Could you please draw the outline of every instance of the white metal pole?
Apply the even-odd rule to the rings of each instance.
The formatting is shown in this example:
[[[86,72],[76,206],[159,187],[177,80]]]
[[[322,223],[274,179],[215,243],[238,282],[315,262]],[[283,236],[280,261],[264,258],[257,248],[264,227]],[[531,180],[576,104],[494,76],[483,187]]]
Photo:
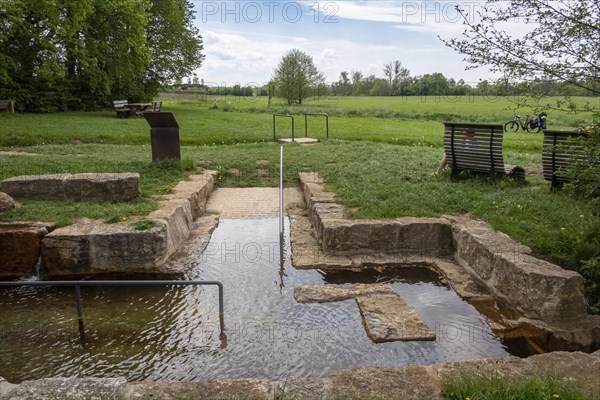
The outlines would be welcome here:
[[[284,205],[283,182],[283,145],[280,145],[280,200],[279,208],[280,208],[279,228],[280,237],[283,238],[284,224]]]

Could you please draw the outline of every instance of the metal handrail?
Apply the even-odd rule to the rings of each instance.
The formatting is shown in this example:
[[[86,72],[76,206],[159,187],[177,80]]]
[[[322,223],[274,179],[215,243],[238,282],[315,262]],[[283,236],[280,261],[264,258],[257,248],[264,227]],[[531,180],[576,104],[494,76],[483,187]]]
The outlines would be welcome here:
[[[309,136],[308,135],[308,121],[307,117],[308,115],[321,116],[325,116],[326,122],[326,135],[327,141],[329,138],[329,128],[328,117],[328,113],[309,113],[305,112],[304,114],[305,122],[305,137]]]
[[[292,142],[294,142],[294,134],[295,136],[294,129],[294,116],[290,114],[273,114],[273,140],[277,139],[276,138],[276,128],[275,123],[276,121],[276,117],[284,117],[291,118],[292,126]]]
[[[168,280],[128,280],[110,281],[106,281],[22,281],[0,282],[0,287],[42,286],[73,286],[75,290],[75,295],[79,327],[80,338],[85,341],[85,332],[83,318],[83,310],[80,287],[85,286],[157,286],[218,286],[219,310],[219,314],[221,335],[224,335],[224,315],[223,286],[221,282],[217,281],[190,281]]]

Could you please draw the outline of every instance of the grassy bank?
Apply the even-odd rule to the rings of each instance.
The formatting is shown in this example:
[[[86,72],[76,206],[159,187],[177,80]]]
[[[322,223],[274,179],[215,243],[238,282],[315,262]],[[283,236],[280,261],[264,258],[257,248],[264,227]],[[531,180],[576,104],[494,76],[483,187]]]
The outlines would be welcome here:
[[[443,399],[452,400],[522,400],[545,399],[578,400],[590,400],[593,398],[585,394],[573,383],[568,381],[564,381],[551,377],[534,377],[518,381],[507,382],[497,378],[477,377],[466,377],[445,384],[442,391]]]

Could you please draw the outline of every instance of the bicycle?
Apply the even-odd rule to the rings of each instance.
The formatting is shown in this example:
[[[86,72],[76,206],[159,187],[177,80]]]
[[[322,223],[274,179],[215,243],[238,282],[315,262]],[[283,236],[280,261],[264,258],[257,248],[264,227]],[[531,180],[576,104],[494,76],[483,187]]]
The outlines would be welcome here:
[[[511,132],[515,133],[519,131],[519,127],[524,131],[529,132],[530,126],[530,115],[526,115],[523,121],[522,117],[515,112],[512,120],[508,122],[504,125],[504,130],[507,132]],[[539,127],[538,130],[539,132]]]
[[[519,126],[523,131],[537,133],[541,130],[546,128],[546,114],[547,113],[543,112],[538,115],[533,115],[530,119],[530,115],[526,115],[524,119],[519,115],[515,112],[512,120],[508,122],[504,125],[504,130],[507,132],[511,132],[515,133],[519,130]]]

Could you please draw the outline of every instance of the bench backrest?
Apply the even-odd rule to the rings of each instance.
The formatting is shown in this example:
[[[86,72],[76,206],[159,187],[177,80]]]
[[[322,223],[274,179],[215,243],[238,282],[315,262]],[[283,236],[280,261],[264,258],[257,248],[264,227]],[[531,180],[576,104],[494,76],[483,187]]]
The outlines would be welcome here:
[[[152,102],[151,111],[154,112],[160,112],[162,107],[162,101],[154,101]]]
[[[569,181],[565,171],[569,164],[569,160],[573,157],[577,157],[577,154],[581,152],[581,146],[569,144],[570,138],[587,137],[586,132],[571,131],[545,130],[542,151],[543,174],[545,179],[552,182],[552,187],[555,188],[561,184]]]
[[[9,112],[14,112],[14,110],[15,100],[0,100],[0,110],[6,110]]]
[[[113,104],[116,109],[121,108],[123,108],[127,106],[128,105],[128,101],[126,100],[115,100],[117,101],[113,101]]]
[[[445,129],[444,134],[444,148],[453,172],[465,170],[494,174],[505,174],[505,169],[502,151],[503,130],[503,126],[499,124],[483,124],[452,122],[444,122]]]

